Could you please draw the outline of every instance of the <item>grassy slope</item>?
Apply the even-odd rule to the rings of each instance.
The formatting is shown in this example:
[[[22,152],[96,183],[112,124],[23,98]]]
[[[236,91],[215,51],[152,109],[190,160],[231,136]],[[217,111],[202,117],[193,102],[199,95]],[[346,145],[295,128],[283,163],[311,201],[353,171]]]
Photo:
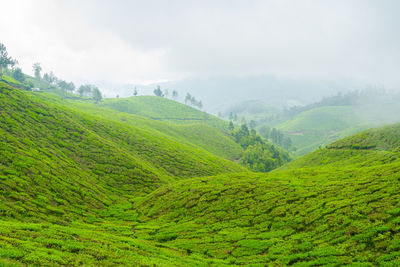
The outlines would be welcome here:
[[[0,105],[2,109],[0,116],[0,179],[1,188],[5,193],[1,195],[1,212],[3,216],[16,217],[23,215],[31,216],[36,214],[43,219],[50,214],[55,216],[73,211],[79,217],[85,209],[109,205],[113,195],[133,195],[151,191],[161,184],[177,179],[189,178],[195,176],[207,176],[212,174],[244,170],[240,166],[230,161],[219,158],[203,150],[186,145],[148,131],[123,124],[84,115],[37,99],[11,87],[0,85]]]
[[[216,117],[196,109],[172,100],[166,98],[153,96],[139,96],[135,97],[106,99],[104,99],[102,106],[117,110],[123,112],[149,117],[153,119],[169,122],[185,124],[190,123],[199,123],[199,122],[207,124],[211,126],[226,130],[228,126],[228,123]]]
[[[210,257],[224,259],[227,263],[238,264],[254,263],[265,264],[310,266],[327,264],[334,265],[353,264],[366,265],[387,264],[400,265],[400,212],[398,204],[400,200],[398,189],[400,185],[400,156],[398,149],[400,125],[366,132],[334,144],[328,149],[319,150],[290,163],[282,168],[265,175],[257,174],[233,174],[207,178],[185,180],[177,183],[167,185],[153,192],[136,205],[141,223],[136,226],[138,237],[158,241]],[[367,150],[358,148],[359,140],[366,140]],[[350,143],[355,143],[357,149],[348,149]],[[371,149],[370,144],[379,144],[375,149]]]
[[[336,140],[355,133],[368,127],[358,115],[354,107],[348,106],[329,106],[325,107],[320,107],[300,113],[293,118],[275,126],[280,129],[292,139],[294,147],[299,148],[296,154],[299,155],[303,155],[317,148],[328,144]]]
[[[35,94],[44,100],[66,106],[75,110],[115,121],[151,131],[167,137],[172,138],[178,142],[204,149],[211,153],[231,160],[235,160],[239,158],[242,152],[240,145],[236,144],[230,136],[223,131],[211,126],[202,123],[180,124],[171,123],[149,119],[145,117],[118,111],[97,105],[88,101],[68,100],[59,98],[52,95],[40,93],[42,94]],[[173,105],[174,107],[176,102],[170,101],[168,103]],[[139,98],[143,99],[147,98]]]
[[[281,111],[278,108],[268,105],[262,101],[258,100],[249,100],[237,104],[224,111],[223,116],[227,119],[229,119],[230,113],[238,115],[239,120],[242,116],[246,118],[247,122],[250,122],[251,120],[260,121],[264,120],[266,117],[277,114]]]
[[[107,266],[198,266],[221,265],[222,261],[204,258],[199,255],[190,255],[185,251],[166,245],[144,240],[137,239],[129,226],[125,228],[111,224],[109,229],[101,228],[95,225],[75,222],[66,226],[46,223],[31,223],[12,221],[0,221],[0,266]],[[111,233],[110,229],[120,230],[117,234]]]
[[[160,265],[169,266],[172,262],[176,265],[206,265],[208,260],[193,256],[187,256],[185,251],[141,240],[137,240],[129,228],[127,238],[122,232],[114,233],[115,225],[109,228],[100,229],[92,224],[99,221],[113,220],[129,222],[137,217],[136,213],[131,211],[132,203],[137,202],[137,197],[156,188],[162,184],[178,179],[235,171],[243,171],[243,168],[232,162],[215,156],[201,149],[180,143],[157,132],[139,128],[89,115],[63,107],[37,97],[31,93],[21,91],[0,83],[0,215],[0,264],[66,265]]]
[[[354,263],[360,265],[399,264],[400,252],[400,218],[398,189],[400,185],[400,155],[397,149],[399,141],[400,125],[369,131],[335,143],[326,149],[318,150],[268,174],[243,173],[236,165],[213,156],[202,150],[180,144],[161,135],[122,123],[90,116],[58,106],[16,90],[3,86],[0,93],[0,126],[1,134],[0,181],[2,218],[0,222],[0,264],[65,265],[150,265],[171,266],[249,264],[302,265],[340,265]],[[142,198],[134,195],[147,192],[158,185],[162,186]],[[196,174],[204,175],[229,172],[211,177],[189,178]],[[174,171],[179,172],[184,180],[173,182]],[[142,171],[142,175],[133,175],[128,171],[136,168]]]

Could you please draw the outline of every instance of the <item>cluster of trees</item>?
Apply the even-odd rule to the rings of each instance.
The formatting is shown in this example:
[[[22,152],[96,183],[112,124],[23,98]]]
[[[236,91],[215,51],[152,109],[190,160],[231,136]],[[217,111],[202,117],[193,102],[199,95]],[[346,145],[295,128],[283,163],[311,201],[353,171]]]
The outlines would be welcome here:
[[[286,149],[286,150],[290,150],[292,147],[292,141],[290,137],[286,136],[279,130],[275,128],[271,128],[267,126],[262,126],[259,130],[260,135],[266,139],[267,139],[271,140],[274,144],[278,145]]]
[[[42,70],[40,63],[34,63],[33,66],[34,73],[36,80],[40,81],[41,80],[53,86],[61,89],[65,94],[70,93],[70,94],[74,93],[78,93],[81,97],[85,96],[88,97],[92,97],[96,102],[100,102],[102,100],[102,96],[101,92],[97,86],[88,84],[82,85],[77,89],[73,82],[68,82],[59,78],[55,76],[53,72],[45,73],[42,78],[41,72]]]
[[[22,72],[21,68],[17,68],[13,71],[12,76],[13,78],[18,81],[22,83],[25,81],[25,76]]]
[[[273,145],[266,142],[258,135],[254,129],[249,130],[249,129],[245,123],[236,129],[232,129],[231,133],[237,143],[241,145],[244,151],[240,162],[251,170],[259,172],[267,172],[280,166],[289,160],[288,154],[282,151],[278,148]],[[233,123],[231,121],[229,126],[233,127]]]
[[[187,105],[201,109],[203,108],[203,105],[201,100],[198,100],[193,96],[189,93],[187,93],[185,97],[185,104]],[[157,86],[153,91],[153,92],[155,96],[164,97],[168,98],[170,95],[170,91],[169,93],[168,89],[162,90],[160,86]],[[171,94],[171,98],[177,101],[179,95],[177,91],[175,90],[173,90]],[[135,89],[136,94],[137,92],[135,87]],[[135,93],[133,94],[136,95]]]
[[[238,120],[238,115],[235,113],[234,115],[233,112],[230,112],[229,115],[229,120],[232,121],[237,122]]]
[[[43,81],[55,88],[57,87],[66,93],[73,93],[76,88],[73,82],[68,82],[64,80],[57,78],[52,71],[48,73],[45,73],[42,78],[42,68],[40,63],[34,63],[32,67],[34,72],[35,79],[38,81]],[[4,70],[11,73],[12,77],[16,80],[22,83],[25,82],[25,76],[20,68],[15,67],[19,62],[9,56],[5,45],[0,42],[0,75],[2,75]],[[97,86],[93,85],[81,85],[76,92],[81,96],[90,96],[97,102],[101,101],[102,97],[101,92]],[[34,88],[32,82],[26,82],[25,85],[28,89]],[[9,69],[10,67],[14,69],[11,72]]]
[[[187,93],[185,99],[185,104],[188,105],[199,108],[200,109],[202,109],[203,105],[201,100],[196,100],[196,98],[189,93]]]
[[[385,92],[381,90],[374,88],[367,88],[366,90],[362,91],[355,90],[355,91],[348,92],[344,94],[340,92],[336,95],[322,98],[320,101],[304,106],[295,106],[288,108],[283,109],[283,116],[293,116],[302,112],[316,108],[326,106],[351,106],[359,104],[366,99],[373,99],[382,96]]]
[[[4,74],[3,73],[3,70],[6,69],[6,70],[10,67],[12,68],[16,66],[18,63],[18,61],[9,56],[5,45],[1,43],[0,44],[0,75]]]
[[[162,90],[161,90],[160,86],[157,86],[155,90],[154,88],[154,91],[153,91],[155,95],[160,97],[164,97],[168,98],[170,95],[170,93],[168,89]],[[175,90],[173,90],[171,94],[172,99],[177,100],[179,95],[177,91]]]

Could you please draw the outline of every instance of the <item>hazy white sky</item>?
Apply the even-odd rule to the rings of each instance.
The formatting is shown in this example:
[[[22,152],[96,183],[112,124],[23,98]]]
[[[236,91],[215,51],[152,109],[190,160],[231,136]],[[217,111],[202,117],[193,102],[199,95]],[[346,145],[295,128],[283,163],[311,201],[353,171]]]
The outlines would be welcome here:
[[[134,83],[179,79],[190,76],[247,75],[270,74],[282,77],[299,77],[313,79],[328,79],[343,78],[400,88],[400,15],[400,1],[337,0],[259,1],[123,1],[77,0],[67,1],[35,0],[1,1],[0,32],[0,41],[6,45],[10,55],[17,59],[25,72],[31,73],[32,62],[41,62],[45,71],[53,70],[57,76],[74,81],[87,81],[106,80],[115,82]]]

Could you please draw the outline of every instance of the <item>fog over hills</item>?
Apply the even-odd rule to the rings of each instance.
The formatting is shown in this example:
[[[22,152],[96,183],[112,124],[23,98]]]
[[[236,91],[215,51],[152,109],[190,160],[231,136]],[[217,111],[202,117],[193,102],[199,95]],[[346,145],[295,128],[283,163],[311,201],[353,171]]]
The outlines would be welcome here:
[[[233,105],[248,100],[260,100],[269,105],[280,108],[298,105],[306,105],[320,100],[321,98],[334,95],[340,92],[344,93],[349,91],[362,89],[366,86],[351,80],[312,80],[298,79],[280,78],[270,75],[262,75],[258,76],[253,76],[237,77],[233,76],[215,77],[203,77],[183,79],[183,80],[154,83],[146,85],[134,84],[119,84],[102,81],[96,82],[99,86],[103,88],[106,96],[115,97],[117,91],[119,96],[132,96],[135,86],[140,94],[153,94],[153,90],[159,85],[162,89],[166,89],[170,92],[177,90],[180,96],[177,100],[182,101],[188,92],[203,101],[205,110],[215,114],[222,112]]]
[[[1,2],[0,29],[0,266],[332,266],[400,266],[400,15],[400,0],[218,0],[146,0],[56,0],[14,0]]]

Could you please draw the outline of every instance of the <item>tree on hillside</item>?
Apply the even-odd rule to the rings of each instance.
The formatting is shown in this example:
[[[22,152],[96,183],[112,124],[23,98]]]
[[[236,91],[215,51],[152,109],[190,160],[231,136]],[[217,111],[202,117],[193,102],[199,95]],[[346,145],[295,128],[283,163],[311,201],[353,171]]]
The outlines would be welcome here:
[[[172,98],[175,100],[177,100],[178,96],[178,93],[175,89],[172,93]]]
[[[260,135],[266,139],[269,139],[270,135],[270,131],[271,131],[270,127],[269,127],[265,125],[263,126],[259,129],[259,131]]]
[[[256,122],[253,120],[252,119],[249,123],[249,127],[252,129],[254,129],[256,126]]]
[[[12,75],[14,79],[22,83],[23,81],[24,83],[25,78],[24,74],[22,72],[21,68],[16,68],[13,73]]]
[[[94,86],[94,88],[92,88],[92,96],[93,98],[96,102],[97,103],[101,101],[102,100],[102,96],[101,92],[98,87]]]
[[[185,104],[187,105],[192,101],[192,97],[190,93],[187,93],[185,97]]]
[[[56,77],[52,71],[49,73],[45,73],[43,76],[43,80],[48,83],[54,85],[58,83],[58,78]]]
[[[234,126],[232,121],[230,121],[229,124],[228,129],[229,127],[229,130],[233,131],[234,130]]]
[[[44,73],[43,78],[44,81],[48,83],[50,83],[49,73],[48,75],[48,73]]]
[[[137,96],[138,92],[136,86],[135,86],[133,95],[136,96]]]
[[[201,100],[197,101],[196,98],[189,93],[187,93],[185,99],[185,104],[188,105],[199,108],[200,109],[202,109],[203,105]]]
[[[292,146],[292,141],[290,137],[284,136],[283,135],[282,142],[282,146],[287,150],[289,150]]]
[[[58,79],[52,71],[50,71],[49,76],[49,83],[55,85],[56,83],[57,85]]]
[[[73,82],[69,82],[67,86],[67,90],[70,94],[71,93],[75,90],[75,86]]]
[[[69,82],[69,83],[63,80],[60,80],[58,83],[58,85],[61,89],[62,90],[66,93],[72,93],[75,89],[75,85],[71,82]]]
[[[24,81],[24,85],[27,89],[31,90],[34,86],[34,84],[30,81]]]
[[[68,90],[68,83],[66,81],[62,80],[60,80],[57,85],[58,85],[60,89],[66,93]]]
[[[37,80],[41,80],[41,74],[42,68],[40,64],[41,63],[36,62],[38,63],[34,63],[33,66],[32,65],[34,71],[34,75]]]
[[[3,69],[7,69],[10,66],[12,66],[16,64],[16,60],[14,60],[9,56],[6,48],[4,44],[0,43],[0,74],[2,74]]]
[[[78,93],[81,97],[84,96],[90,96],[92,92],[92,88],[94,87],[93,85],[89,85],[85,84],[87,85],[81,85],[78,89],[77,91]]]
[[[160,97],[164,97],[164,95],[160,87],[161,86],[157,86],[157,88],[153,91],[155,95]]]

